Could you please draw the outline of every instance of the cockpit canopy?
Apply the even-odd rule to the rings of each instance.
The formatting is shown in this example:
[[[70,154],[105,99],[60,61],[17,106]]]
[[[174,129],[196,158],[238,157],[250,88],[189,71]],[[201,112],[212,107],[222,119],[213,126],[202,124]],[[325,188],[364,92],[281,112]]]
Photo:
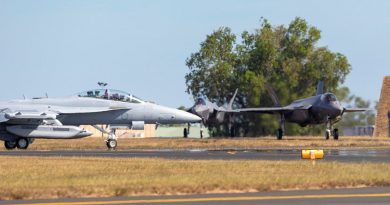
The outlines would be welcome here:
[[[198,105],[206,105],[206,101],[202,98],[199,98],[197,99],[195,104]]]
[[[110,100],[126,102],[133,103],[142,103],[143,101],[139,98],[135,96],[125,92],[117,90],[109,89],[93,89],[95,90],[90,90],[77,94],[78,97],[88,97],[93,98]]]
[[[323,100],[325,100],[327,102],[333,102],[337,101],[337,99],[335,95],[331,93],[327,93],[322,96]]]

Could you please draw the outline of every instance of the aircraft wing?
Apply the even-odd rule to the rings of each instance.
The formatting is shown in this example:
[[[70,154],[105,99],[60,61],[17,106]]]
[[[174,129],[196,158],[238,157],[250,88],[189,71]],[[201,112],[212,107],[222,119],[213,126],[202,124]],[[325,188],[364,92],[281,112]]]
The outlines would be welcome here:
[[[55,106],[57,107],[52,107],[50,110],[59,114],[76,114],[93,113],[104,112],[116,110],[131,110],[131,108],[125,107],[84,107],[67,107]]]
[[[225,108],[221,107],[215,107],[214,109],[219,112],[232,113],[237,113],[241,111],[239,110],[229,110]]]
[[[277,113],[281,113],[290,112],[296,110],[307,110],[312,106],[310,105],[306,105],[308,106],[290,107],[292,106],[280,107],[268,107],[250,108],[244,108],[237,110],[240,112],[246,112],[263,113],[270,113],[268,114]]]
[[[289,111],[291,111],[294,109],[282,107],[264,107],[262,108],[246,108],[240,109],[237,111],[242,112],[246,112],[263,113],[281,113]]]
[[[363,112],[368,111],[371,109],[365,108],[344,108],[344,112]]]

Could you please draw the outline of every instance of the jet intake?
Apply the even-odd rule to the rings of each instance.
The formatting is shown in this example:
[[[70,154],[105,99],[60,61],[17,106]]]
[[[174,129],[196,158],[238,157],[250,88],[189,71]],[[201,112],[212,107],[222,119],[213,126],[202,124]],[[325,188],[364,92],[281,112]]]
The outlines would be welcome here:
[[[110,124],[110,128],[113,129],[127,129],[140,130],[144,130],[144,121],[132,121],[130,125],[128,124]]]
[[[132,121],[131,128],[131,129],[136,130],[144,130],[144,121]]]
[[[223,123],[225,118],[225,112],[217,112],[216,117],[218,123]]]
[[[10,133],[11,133],[20,137],[33,138],[37,138],[58,139],[64,139],[79,138],[86,137],[92,135],[92,133],[81,128],[76,126],[60,126],[38,125],[16,125],[14,126],[10,126],[6,127],[6,130]]]

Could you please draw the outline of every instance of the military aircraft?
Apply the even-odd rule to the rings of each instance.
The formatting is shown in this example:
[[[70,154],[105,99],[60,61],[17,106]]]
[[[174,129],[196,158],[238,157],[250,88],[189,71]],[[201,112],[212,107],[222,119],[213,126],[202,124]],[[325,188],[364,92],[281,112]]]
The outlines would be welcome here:
[[[55,139],[69,139],[86,137],[91,135],[92,133],[77,126],[80,125],[92,125],[101,132],[108,134],[106,144],[109,149],[115,149],[117,146],[117,138],[115,134],[115,129],[121,127],[131,128],[137,130],[144,129],[144,124],[177,124],[197,122],[202,121],[199,117],[190,113],[144,101],[133,95],[122,91],[110,89],[93,89],[73,96],[61,98],[41,98],[18,100],[14,100],[6,102],[0,102],[0,140],[4,140],[4,144],[7,149],[27,149],[29,145],[33,140],[38,138]],[[98,126],[100,124],[109,124],[111,129],[108,131]]]
[[[339,121],[345,112],[360,112],[369,110],[364,108],[347,108],[342,106],[333,93],[324,93],[323,88],[323,81],[320,81],[317,86],[317,91],[316,95],[308,98],[297,100],[286,106],[281,106],[277,97],[273,89],[269,86],[266,87],[276,107],[245,108],[239,109],[238,112],[251,112],[255,113],[278,114],[280,117],[280,127],[277,131],[277,139],[280,140],[283,138],[285,127],[285,122],[296,123],[303,127],[304,127],[310,124],[326,124],[325,138],[329,139],[332,134],[334,140],[338,140],[339,136],[338,129],[333,129],[333,125]]]
[[[234,136],[234,131],[233,122],[234,120],[233,113],[236,113],[236,111],[232,109],[234,101],[237,94],[237,90],[236,88],[235,92],[229,102],[226,106],[219,106],[215,103],[208,101],[203,98],[199,98],[196,100],[194,105],[186,110],[188,112],[194,114],[198,116],[202,119],[202,124],[215,123],[220,124],[225,122],[226,118],[228,120],[229,124],[229,131],[231,136]],[[188,128],[185,128],[184,133],[184,138],[189,132],[189,125]],[[201,130],[201,139],[202,137],[202,128]]]

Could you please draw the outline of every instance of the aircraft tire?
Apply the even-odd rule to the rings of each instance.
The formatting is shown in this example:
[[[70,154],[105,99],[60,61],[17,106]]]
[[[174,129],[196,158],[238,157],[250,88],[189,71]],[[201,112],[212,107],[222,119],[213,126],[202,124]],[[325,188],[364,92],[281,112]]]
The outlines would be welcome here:
[[[333,136],[334,140],[338,140],[339,138],[339,133],[337,128],[333,130]]]
[[[329,140],[330,136],[331,135],[329,130],[326,130],[325,133],[325,139],[328,140]]]
[[[29,145],[29,140],[26,138],[19,138],[16,143],[16,147],[19,149],[27,149]]]
[[[107,147],[110,149],[115,150],[117,146],[117,140],[113,139],[109,139],[106,143]]]
[[[282,129],[278,129],[277,132],[277,140],[282,140],[283,136],[283,134],[284,134]]]
[[[4,145],[7,150],[11,150],[16,148],[16,142],[14,141],[4,141]]]
[[[184,128],[183,132],[183,136],[184,138],[188,138],[188,132],[187,128]]]
[[[235,137],[235,130],[234,126],[231,126],[230,131],[229,129],[230,133],[229,132],[230,136],[231,137]]]

